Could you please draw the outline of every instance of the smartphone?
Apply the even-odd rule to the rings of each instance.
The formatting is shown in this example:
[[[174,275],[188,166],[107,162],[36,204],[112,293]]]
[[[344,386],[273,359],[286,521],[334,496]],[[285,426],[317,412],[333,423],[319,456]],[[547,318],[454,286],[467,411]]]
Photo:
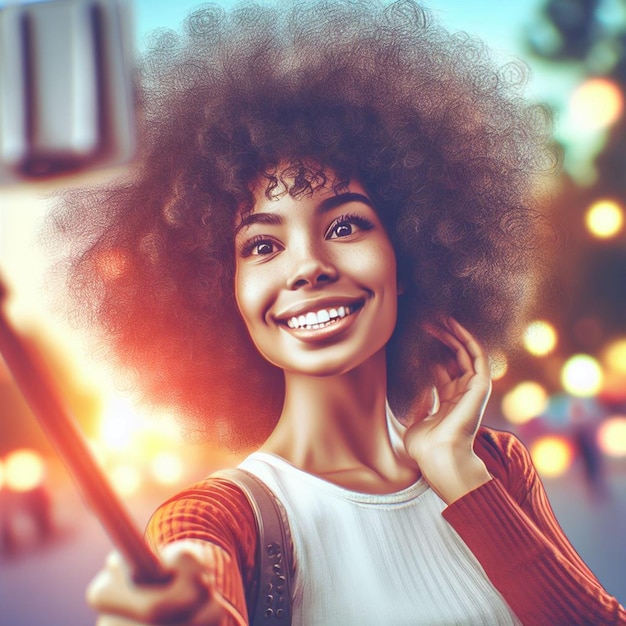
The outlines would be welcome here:
[[[93,168],[121,164],[131,159],[135,149],[135,123],[132,69],[133,61],[130,5],[123,0],[29,0],[0,5],[0,183],[46,178]]]

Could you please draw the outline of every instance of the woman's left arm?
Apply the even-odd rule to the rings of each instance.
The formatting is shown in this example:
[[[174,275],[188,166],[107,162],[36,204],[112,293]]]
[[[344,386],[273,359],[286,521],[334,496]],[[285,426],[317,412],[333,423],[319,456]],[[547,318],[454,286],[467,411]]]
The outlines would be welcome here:
[[[437,374],[438,408],[432,415],[412,425],[405,433],[405,445],[431,487],[448,505],[443,514],[478,559],[492,582],[524,624],[626,624],[626,610],[604,590],[573,548],[559,527],[526,449],[515,438],[509,437],[508,455],[496,450],[497,464],[475,441],[491,388],[487,356],[475,338],[455,320],[451,319],[444,325],[427,329],[448,347],[451,357],[439,367]],[[490,474],[485,459],[497,470]]]
[[[496,478],[454,502],[443,511],[443,516],[454,528],[480,562],[489,578],[524,624],[550,625],[593,624],[626,624],[626,611],[614,597],[607,593],[577,553],[562,531],[551,509],[544,488],[533,469],[523,477],[524,467],[516,464],[513,454],[506,470],[513,479],[525,480],[529,488],[520,501],[510,493],[511,486]],[[532,467],[528,453],[521,443],[510,436],[516,453],[528,457],[527,462]]]

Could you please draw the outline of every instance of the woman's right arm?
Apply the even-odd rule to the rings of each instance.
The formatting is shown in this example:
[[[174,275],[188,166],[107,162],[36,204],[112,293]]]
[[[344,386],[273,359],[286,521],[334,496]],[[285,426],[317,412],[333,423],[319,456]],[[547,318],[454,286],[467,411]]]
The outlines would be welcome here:
[[[159,507],[148,524],[146,535],[147,541],[173,575],[169,583],[158,585],[139,585],[132,582],[126,567],[119,555],[113,555],[91,585],[87,596],[90,604],[101,616],[97,626],[128,626],[138,624],[232,625],[247,624],[246,597],[255,582],[257,535],[254,516],[246,498],[238,488],[228,481],[209,478],[172,498]]]

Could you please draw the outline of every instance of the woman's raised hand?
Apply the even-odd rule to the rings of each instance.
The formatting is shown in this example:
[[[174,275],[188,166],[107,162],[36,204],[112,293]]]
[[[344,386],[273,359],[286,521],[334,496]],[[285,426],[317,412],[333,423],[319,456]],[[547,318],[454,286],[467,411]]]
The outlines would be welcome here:
[[[427,327],[427,331],[442,342],[449,350],[451,358],[437,367],[436,378],[439,405],[436,411],[424,419],[413,424],[407,430],[404,438],[406,450],[417,463],[424,478],[435,492],[449,504],[492,478],[481,459],[474,453],[473,442],[492,388],[487,357],[477,340],[456,320],[449,318],[445,325]]]
[[[203,548],[187,542],[165,546],[161,556],[164,565],[172,574],[172,580],[163,584],[138,584],[133,582],[127,567],[121,556],[115,552],[110,555],[104,567],[91,583],[87,591],[87,600],[91,607],[99,613],[98,626],[132,626],[165,624],[183,626],[220,626],[239,623],[237,619],[230,620],[233,616],[224,610],[224,600],[212,588],[210,569],[206,562],[208,554]]]

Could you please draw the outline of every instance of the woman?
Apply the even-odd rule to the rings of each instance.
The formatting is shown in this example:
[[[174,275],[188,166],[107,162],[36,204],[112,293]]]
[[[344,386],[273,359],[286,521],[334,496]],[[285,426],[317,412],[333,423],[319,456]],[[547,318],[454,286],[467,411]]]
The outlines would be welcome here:
[[[140,383],[151,397],[175,407],[199,429],[239,446],[263,444],[241,465],[269,486],[285,509],[293,541],[295,580],[292,597],[294,624],[527,624],[626,623],[624,609],[603,590],[560,531],[525,448],[513,436],[479,427],[490,386],[487,351],[506,344],[522,320],[545,256],[546,225],[537,212],[537,176],[553,166],[546,113],[520,99],[524,71],[517,64],[494,69],[480,41],[442,31],[413,1],[385,5],[360,1],[304,3],[274,8],[244,5],[227,15],[211,6],[189,16],[183,43],[163,32],[142,66],[144,151],[131,178],[113,188],[71,196],[60,227],[73,238],[86,234],[88,245],[75,261],[73,279],[82,300],[95,302],[94,312],[123,362],[141,368]],[[256,584],[258,539],[250,506],[240,490],[226,479],[210,478],[165,502],[150,522],[147,538],[176,574],[171,584],[156,586],[132,585],[119,558],[113,557],[91,587],[89,601],[102,615],[99,624],[201,624],[246,623],[245,597]]]

